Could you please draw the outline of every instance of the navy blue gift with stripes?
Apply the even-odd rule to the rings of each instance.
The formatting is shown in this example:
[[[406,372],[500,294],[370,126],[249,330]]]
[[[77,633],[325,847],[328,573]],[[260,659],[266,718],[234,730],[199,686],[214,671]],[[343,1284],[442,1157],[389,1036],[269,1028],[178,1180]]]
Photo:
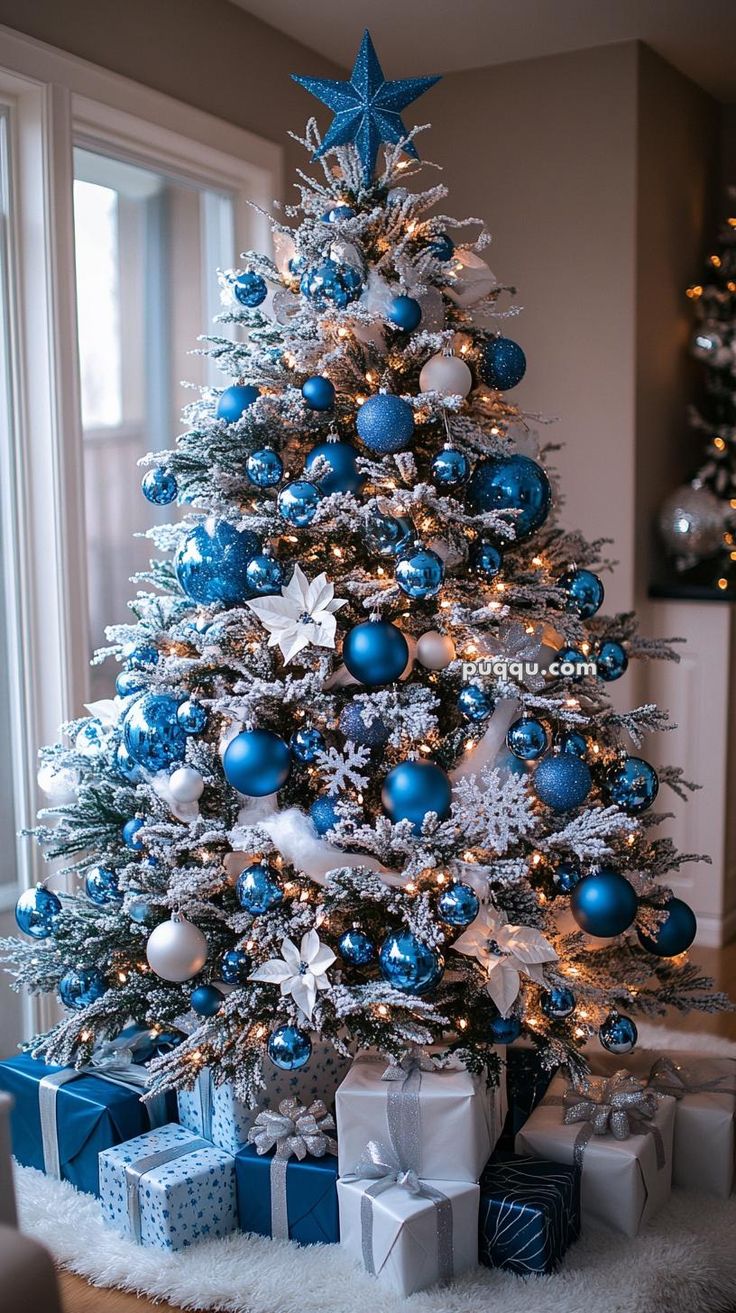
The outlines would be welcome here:
[[[489,1162],[480,1180],[479,1261],[487,1266],[503,1268],[521,1275],[536,1275],[550,1273],[558,1267],[567,1248],[580,1234],[580,1168],[542,1160],[496,1154]]]

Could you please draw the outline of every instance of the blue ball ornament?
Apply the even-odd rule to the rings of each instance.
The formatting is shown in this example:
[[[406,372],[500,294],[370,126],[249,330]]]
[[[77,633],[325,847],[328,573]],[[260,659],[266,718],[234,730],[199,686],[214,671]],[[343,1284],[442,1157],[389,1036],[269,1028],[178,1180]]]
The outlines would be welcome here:
[[[258,554],[251,559],[246,569],[246,578],[250,592],[258,596],[274,594],[279,592],[284,581],[284,568],[280,561],[272,556],[265,554]]]
[[[369,964],[376,957],[376,948],[372,940],[363,932],[354,928],[342,934],[338,941],[338,951],[343,960],[352,966],[363,966]]]
[[[106,992],[107,986],[103,976],[97,969],[74,969],[67,971],[58,983],[58,993],[61,1003],[68,1008],[80,1011],[94,1003]]]
[[[150,903],[143,895],[136,894],[129,899],[126,910],[131,920],[137,924],[147,924],[151,922],[153,918],[153,910]]]
[[[251,483],[260,488],[274,487],[279,484],[283,476],[283,462],[277,452],[271,448],[265,448],[254,451],[246,458],[245,469],[247,477]]]
[[[572,755],[584,759],[587,754],[587,742],[583,734],[577,731],[570,731],[562,735],[560,742],[560,749],[563,754]]]
[[[576,922],[585,933],[601,938],[610,938],[624,933],[634,921],[638,908],[638,898],[630,882],[616,870],[601,867],[598,871],[586,876],[575,885],[571,895],[571,911]]]
[[[583,619],[591,618],[600,608],[605,597],[604,587],[599,577],[587,569],[574,569],[566,572],[558,581],[558,585],[566,594],[568,610],[575,612]]]
[[[155,666],[159,660],[159,652],[157,647],[151,643],[132,644],[124,650],[123,656],[127,667],[131,669],[144,669],[150,666]]]
[[[499,1017],[491,1019],[490,1026],[491,1038],[495,1044],[504,1045],[512,1044],[521,1035],[522,1027],[520,1020],[516,1016],[504,1017]]]
[[[343,661],[349,672],[362,683],[368,686],[377,686],[398,680],[406,668],[409,658],[409,648],[405,637],[397,626],[388,621],[366,621],[353,627],[345,637],[343,647]]]
[[[432,459],[431,468],[434,483],[439,487],[453,489],[462,486],[470,475],[470,461],[465,453],[454,448],[446,446]]]
[[[413,600],[425,600],[437,595],[441,588],[444,580],[445,568],[441,557],[432,549],[421,547],[414,547],[398,561],[395,572],[396,581],[404,593]]]
[[[260,305],[266,298],[268,291],[267,283],[262,276],[254,272],[245,272],[235,278],[232,287],[233,293],[237,301],[242,305],[248,308],[254,308]]]
[[[433,237],[432,241],[428,242],[427,249],[439,261],[445,263],[451,259],[455,250],[455,244],[447,234],[442,233]]]
[[[300,1069],[308,1063],[312,1053],[312,1044],[308,1035],[298,1027],[289,1025],[277,1028],[270,1036],[267,1045],[267,1050],[270,1060],[277,1068],[287,1071]]]
[[[503,566],[503,557],[501,552],[494,542],[487,538],[479,538],[471,545],[469,555],[469,564],[472,571],[481,578],[492,579],[500,572]]]
[[[521,347],[513,340],[500,336],[492,337],[486,344],[481,358],[480,370],[483,380],[489,387],[501,391],[509,390],[517,385],[524,377],[526,370],[526,357]]]
[[[477,916],[480,908],[479,898],[471,886],[464,883],[457,882],[452,884],[441,893],[437,901],[437,910],[439,915],[444,922],[454,927],[465,927],[471,924]]]
[[[364,282],[361,272],[351,265],[340,264],[332,259],[326,259],[318,264],[305,269],[300,281],[300,291],[314,306],[320,312],[332,306],[342,310],[360,296]]]
[[[529,767],[522,761],[509,752],[505,745],[499,750],[494,763],[494,769],[498,769],[503,775],[514,775],[518,777],[522,777],[529,774]]]
[[[137,838],[138,831],[144,827],[144,821],[139,818],[132,818],[124,823],[121,830],[123,841],[127,847],[134,851],[142,851],[144,846],[142,841]]]
[[[449,814],[451,802],[451,787],[446,771],[433,763],[419,760],[401,762],[390,771],[384,781],[381,797],[383,808],[394,824],[405,819],[411,821],[415,833],[420,833],[427,813],[435,812],[441,822]]]
[[[534,761],[541,757],[547,750],[549,746],[549,736],[543,723],[535,719],[522,717],[513,722],[506,734],[506,744],[510,751],[521,760],[528,761]]]
[[[546,474],[539,464],[528,457],[520,455],[488,457],[477,463],[468,484],[467,497],[469,508],[474,513],[482,513],[495,510],[520,512],[512,518],[517,542],[528,537],[541,527],[548,515],[551,501],[551,488]]]
[[[367,531],[368,543],[369,547],[383,557],[397,556],[404,552],[415,539],[416,534],[413,522],[407,517],[400,517],[376,515],[369,522]]]
[[[120,775],[130,783],[136,783],[142,778],[142,774],[140,766],[131,756],[123,742],[118,745],[115,754],[115,766]]]
[[[260,393],[257,387],[250,385],[233,385],[224,390],[218,398],[216,410],[216,417],[230,424],[237,422],[259,397]]]
[[[578,867],[570,862],[561,862],[552,874],[552,882],[556,891],[561,894],[570,894],[572,891],[583,878],[582,873]]]
[[[632,1019],[627,1016],[614,1012],[607,1017],[599,1028],[599,1040],[603,1048],[617,1056],[622,1056],[631,1052],[635,1047],[638,1040],[638,1030]]]
[[[255,534],[248,530],[238,530],[226,520],[202,522],[189,530],[176,551],[174,562],[177,579],[185,594],[196,603],[204,605],[220,602],[231,605],[241,603],[247,598],[249,590],[246,574],[248,563],[260,550],[261,544]]]
[[[99,906],[122,901],[123,896],[120,891],[117,874],[111,870],[100,866],[96,866],[88,870],[85,876],[84,887],[87,898],[93,903]]]
[[[320,216],[323,223],[330,224],[355,217],[356,212],[354,208],[347,204],[341,204],[331,208],[331,209]]]
[[[357,433],[367,448],[379,454],[391,454],[407,449],[414,435],[414,412],[410,404],[402,398],[393,394],[379,393],[368,398],[358,409],[356,420]]]
[[[277,734],[265,729],[254,729],[241,732],[228,744],[223,760],[223,769],[228,783],[240,793],[247,796],[256,797],[266,796],[276,792],[285,784],[291,771],[292,759],[288,745]]]
[[[397,295],[390,300],[387,308],[386,317],[393,325],[402,330],[409,332],[413,331],[418,327],[422,317],[422,309],[420,303],[412,297],[401,295]]]
[[[126,698],[145,691],[148,686],[148,682],[137,670],[124,670],[119,673],[115,680],[115,690],[117,695],[122,698]]]
[[[558,651],[555,659],[559,675],[576,683],[585,677],[588,660],[579,650],[567,645]]]
[[[251,959],[247,953],[239,949],[234,949],[223,952],[219,965],[219,977],[225,984],[236,985],[246,984],[252,969]]]
[[[349,740],[358,746],[367,746],[373,748],[379,748],[385,745],[391,735],[381,716],[375,714],[371,720],[367,720],[367,712],[360,703],[351,702],[344,707],[340,715],[339,726],[341,733]]]
[[[542,992],[540,1003],[541,1009],[547,1017],[553,1020],[563,1020],[569,1017],[575,1009],[576,1003],[575,996],[569,988],[562,986],[558,986]]]
[[[244,870],[238,878],[236,885],[236,896],[241,907],[253,917],[262,915],[272,910],[283,902],[283,890],[278,882],[276,870],[266,863],[259,862]]]
[[[384,979],[394,988],[404,993],[421,995],[432,989],[440,980],[444,967],[441,956],[410,932],[404,931],[387,936],[381,946],[379,956],[379,966]]]
[[[468,684],[460,688],[457,700],[458,709],[465,718],[475,723],[480,723],[490,715],[494,707],[493,699],[487,691],[473,684]]]
[[[141,489],[145,498],[151,503],[157,505],[168,505],[176,500],[178,488],[175,477],[160,466],[147,470],[141,481]]]
[[[325,740],[323,734],[317,729],[313,727],[305,727],[297,730],[291,737],[289,744],[293,758],[300,764],[309,764],[315,762],[320,754],[325,748]]]
[[[318,834],[322,836],[339,823],[342,819],[337,810],[337,805],[340,800],[340,796],[325,795],[316,799],[310,806],[310,816]]]
[[[691,946],[697,931],[697,921],[695,915],[689,905],[679,898],[673,897],[667,901],[665,909],[667,916],[652,935],[638,927],[637,932],[640,942],[647,951],[658,957],[673,957],[685,952]]]
[[[659,785],[657,773],[649,763],[639,757],[627,756],[622,762],[611,767],[606,773],[604,784],[609,800],[631,815],[639,814],[651,806],[657,796]]]
[[[173,762],[183,760],[186,748],[186,735],[176,719],[181,699],[168,694],[150,693],[135,701],[126,713],[123,722],[123,741],[130,756],[143,768],[154,773],[167,767]]]
[[[556,812],[564,812],[580,806],[586,799],[592,786],[592,776],[587,764],[575,756],[564,754],[548,757],[540,762],[536,769],[534,777],[534,789],[539,800]]]
[[[305,527],[313,520],[320,501],[320,494],[318,489],[313,483],[302,480],[287,484],[278,495],[278,510],[283,519],[289,524],[295,527]]]
[[[186,734],[191,735],[201,733],[207,726],[208,714],[205,708],[198,702],[190,698],[180,704],[177,711],[177,721]]]
[[[333,407],[336,395],[334,386],[328,378],[320,375],[315,375],[305,380],[301,390],[303,398],[310,409],[320,412],[329,410]]]
[[[213,984],[203,984],[193,990],[189,1000],[191,1009],[197,1014],[204,1017],[213,1017],[219,1010],[224,1000],[223,994]]]
[[[597,676],[606,682],[614,681],[621,677],[626,671],[628,666],[628,656],[622,645],[617,642],[609,640],[601,644],[596,655]]]
[[[18,898],[15,909],[15,919],[20,930],[35,939],[45,939],[53,934],[56,919],[62,909],[61,901],[54,892],[39,884],[33,888],[25,890]]]
[[[315,446],[308,454],[305,461],[305,471],[311,478],[315,465],[319,459],[326,461],[330,470],[325,474],[315,477],[316,486],[323,495],[341,492],[358,493],[365,480],[365,476],[360,473],[356,464],[358,452],[350,443],[341,441],[326,441]]]

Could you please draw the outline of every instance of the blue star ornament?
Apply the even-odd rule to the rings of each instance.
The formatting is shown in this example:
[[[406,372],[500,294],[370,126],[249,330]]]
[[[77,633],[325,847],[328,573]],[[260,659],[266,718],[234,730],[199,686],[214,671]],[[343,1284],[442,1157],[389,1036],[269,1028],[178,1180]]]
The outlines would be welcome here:
[[[394,145],[402,143],[406,153],[416,159],[420,158],[413,143],[406,140],[407,132],[399,113],[439,80],[437,75],[386,82],[369,33],[366,29],[349,81],[293,76],[294,80],[335,112],[335,117],[314,158],[321,158],[328,150],[353,142],[363,166],[365,184],[369,185],[372,178],[379,146],[383,143]]]

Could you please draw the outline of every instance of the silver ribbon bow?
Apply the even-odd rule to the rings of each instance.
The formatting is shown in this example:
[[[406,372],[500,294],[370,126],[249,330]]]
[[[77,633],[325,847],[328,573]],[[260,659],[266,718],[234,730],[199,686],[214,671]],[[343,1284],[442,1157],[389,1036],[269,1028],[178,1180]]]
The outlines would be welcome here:
[[[724,1086],[723,1082],[727,1080],[727,1076],[724,1072],[709,1079],[699,1079],[689,1068],[678,1065],[666,1056],[656,1060],[651,1069],[648,1080],[648,1087],[657,1093],[671,1096],[678,1100],[688,1094],[709,1092],[736,1095],[736,1085]]]
[[[271,1233],[273,1238],[289,1239],[286,1179],[288,1161],[293,1155],[301,1162],[308,1154],[318,1158],[337,1152],[337,1142],[328,1132],[334,1130],[335,1123],[323,1100],[316,1100],[307,1109],[294,1097],[281,1100],[277,1111],[267,1110],[260,1112],[248,1133],[248,1142],[254,1144],[257,1154],[262,1155],[276,1148],[270,1166],[271,1208]]]
[[[633,1135],[651,1135],[654,1140],[658,1170],[665,1166],[664,1144],[659,1129],[653,1122],[658,1107],[656,1097],[645,1088],[643,1084],[625,1070],[620,1070],[611,1077],[604,1079],[589,1078],[582,1088],[569,1088],[562,1097],[552,1096],[546,1102],[562,1104],[564,1125],[583,1123],[574,1145],[574,1162],[582,1167],[585,1148],[592,1137],[610,1135],[619,1140],[624,1140]]]
[[[451,1280],[454,1272],[453,1251],[453,1217],[451,1200],[443,1193],[419,1177],[416,1171],[405,1163],[394,1149],[379,1141],[369,1141],[363,1154],[353,1169],[341,1178],[348,1182],[369,1180],[373,1183],[365,1188],[361,1197],[361,1239],[363,1263],[366,1271],[371,1275],[376,1275],[373,1233],[374,1229],[373,1200],[394,1184],[415,1197],[422,1197],[432,1201],[435,1210],[437,1231],[438,1282],[445,1283]]]

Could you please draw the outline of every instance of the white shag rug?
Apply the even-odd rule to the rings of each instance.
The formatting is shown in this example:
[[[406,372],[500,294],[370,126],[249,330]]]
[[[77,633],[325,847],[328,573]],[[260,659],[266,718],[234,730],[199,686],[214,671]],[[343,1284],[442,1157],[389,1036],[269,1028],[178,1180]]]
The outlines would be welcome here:
[[[727,1202],[687,1192],[675,1191],[666,1209],[634,1240],[603,1230],[590,1229],[569,1251],[558,1274],[528,1279],[480,1267],[448,1288],[418,1293],[405,1301],[376,1283],[338,1246],[297,1247],[288,1242],[238,1234],[174,1254],[136,1247],[104,1226],[96,1200],[31,1168],[15,1168],[22,1229],[46,1244],[58,1263],[101,1287],[114,1287],[190,1309],[242,1313],[351,1313],[362,1307],[374,1313],[508,1313],[729,1313],[736,1308],[736,1196]],[[736,1045],[710,1036],[667,1032],[657,1027],[641,1026],[642,1046],[735,1055]]]

